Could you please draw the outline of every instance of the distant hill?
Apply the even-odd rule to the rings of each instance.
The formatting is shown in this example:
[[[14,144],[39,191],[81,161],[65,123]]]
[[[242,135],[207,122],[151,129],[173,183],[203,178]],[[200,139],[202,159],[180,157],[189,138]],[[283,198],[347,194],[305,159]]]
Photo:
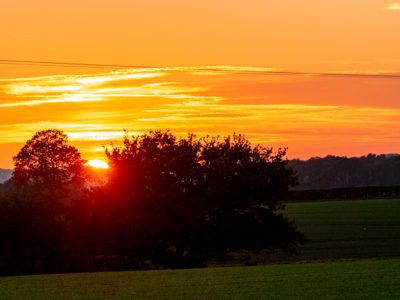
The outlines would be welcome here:
[[[328,156],[323,158],[315,157],[305,161],[301,160],[290,160],[289,165],[295,169],[299,175],[299,185],[296,189],[304,190],[317,189],[329,189],[355,187],[378,186],[393,186],[400,185],[400,154],[384,154],[380,155],[370,154],[369,155],[360,157],[350,157]]]
[[[10,179],[13,171],[12,170],[4,169],[0,169],[0,183],[3,183],[9,179]]]

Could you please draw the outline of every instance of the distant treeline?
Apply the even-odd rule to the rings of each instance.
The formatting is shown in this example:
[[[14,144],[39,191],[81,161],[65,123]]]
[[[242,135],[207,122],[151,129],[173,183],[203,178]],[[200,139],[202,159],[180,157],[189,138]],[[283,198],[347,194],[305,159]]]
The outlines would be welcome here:
[[[324,158],[315,157],[306,161],[298,160],[293,160],[289,161],[289,166],[296,170],[299,176],[299,184],[294,190],[309,190],[307,192],[312,198],[317,194],[324,195],[328,198],[358,198],[362,195],[369,194],[372,198],[375,195],[381,197],[387,193],[391,195],[398,195],[398,191],[396,186],[400,186],[400,155],[382,155],[368,154],[370,155],[359,157],[350,157],[328,156]],[[311,192],[310,190],[326,190],[328,189],[332,191],[317,191]],[[344,189],[347,188],[356,188],[359,187],[362,189]],[[376,188],[384,186],[388,188]],[[370,188],[361,188],[362,187],[372,187]]]
[[[370,199],[383,198],[400,197],[400,185],[395,186],[380,186],[358,187],[345,188],[327,189],[305,190],[295,190],[291,191],[291,201],[307,201],[330,200],[339,200],[362,199]]]

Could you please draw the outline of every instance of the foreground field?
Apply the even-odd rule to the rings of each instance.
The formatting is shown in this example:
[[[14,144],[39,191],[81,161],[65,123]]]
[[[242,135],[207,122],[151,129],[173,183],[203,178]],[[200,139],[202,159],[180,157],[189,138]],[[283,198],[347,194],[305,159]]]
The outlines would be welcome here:
[[[400,199],[378,199],[375,200],[333,201],[293,203],[288,204],[284,215],[296,222],[300,231],[304,232],[311,241],[301,248],[301,254],[297,257],[292,257],[293,260],[333,259],[342,258],[384,258],[400,256]]]
[[[214,268],[183,270],[93,273],[52,275],[9,277],[0,278],[0,299],[188,299],[192,298],[213,299],[229,298],[248,299],[400,299],[400,258],[392,260],[371,260],[297,264],[290,264],[246,267]]]
[[[120,272],[8,277],[0,278],[0,299],[167,299],[208,298],[327,299],[400,299],[400,259],[341,261],[285,264],[264,266],[201,269],[136,272]],[[330,260],[348,258],[384,258],[400,256],[400,199],[385,200],[337,201],[292,203],[288,205],[284,215],[296,221],[300,230],[310,238],[310,242],[301,248],[301,255],[289,257],[277,254],[262,254],[260,261],[303,260]]]

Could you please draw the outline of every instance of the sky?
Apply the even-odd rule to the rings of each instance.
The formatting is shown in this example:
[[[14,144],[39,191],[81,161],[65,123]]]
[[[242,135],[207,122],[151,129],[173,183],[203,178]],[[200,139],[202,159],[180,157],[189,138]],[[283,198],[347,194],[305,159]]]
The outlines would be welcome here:
[[[288,147],[289,158],[306,158],[331,154],[352,156],[373,153],[400,153],[400,78],[390,78],[307,75],[275,75],[275,71],[295,71],[315,73],[396,74],[400,72],[400,41],[398,37],[400,25],[400,3],[382,0],[360,1],[356,0],[336,1],[202,0],[149,0],[145,1],[123,0],[58,0],[2,0],[0,12],[0,33],[2,41],[0,50],[0,168],[12,168],[12,155],[38,130],[57,128],[64,130],[86,159],[104,159],[104,146],[120,143],[125,128],[131,134],[139,134],[151,129],[170,129],[178,135],[184,135],[189,131],[201,134],[223,135],[242,132],[255,144],[277,147]],[[112,68],[60,67],[1,63],[7,59],[18,60],[68,62],[145,66],[146,68]]]

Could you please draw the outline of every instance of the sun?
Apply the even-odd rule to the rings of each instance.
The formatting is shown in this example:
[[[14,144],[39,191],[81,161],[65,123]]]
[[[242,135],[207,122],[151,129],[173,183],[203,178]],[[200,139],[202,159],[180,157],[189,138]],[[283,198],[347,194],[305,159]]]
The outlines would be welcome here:
[[[105,162],[103,160],[93,159],[94,160],[89,160],[87,163],[88,166],[99,169],[108,169],[109,167],[109,165]]]

